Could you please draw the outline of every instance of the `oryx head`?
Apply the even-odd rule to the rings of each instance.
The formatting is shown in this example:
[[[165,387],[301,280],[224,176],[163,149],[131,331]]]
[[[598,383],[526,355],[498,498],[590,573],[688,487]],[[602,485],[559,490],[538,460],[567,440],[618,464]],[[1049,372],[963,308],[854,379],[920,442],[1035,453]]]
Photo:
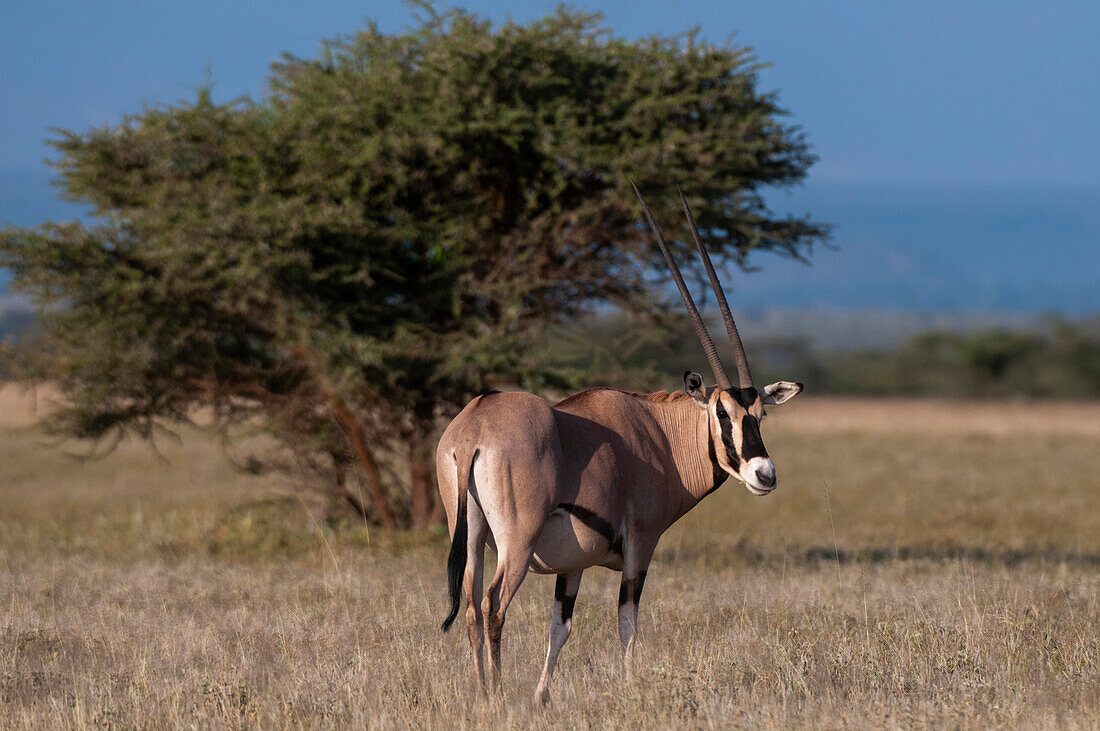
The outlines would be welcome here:
[[[769,494],[777,485],[775,469],[761,438],[760,423],[765,414],[764,405],[785,403],[803,390],[803,384],[784,381],[777,382],[758,390],[753,385],[746,356],[725,296],[708,254],[702,244],[695,221],[682,191],[677,187],[696,247],[700,253],[728,333],[738,374],[738,387],[733,387],[716,352],[714,345],[651,211],[635,185],[631,180],[647,219],[691,317],[697,334],[714,374],[717,386],[707,389],[700,374],[689,371],[684,373],[685,391],[707,413],[712,452],[721,468],[744,483],[755,496]]]

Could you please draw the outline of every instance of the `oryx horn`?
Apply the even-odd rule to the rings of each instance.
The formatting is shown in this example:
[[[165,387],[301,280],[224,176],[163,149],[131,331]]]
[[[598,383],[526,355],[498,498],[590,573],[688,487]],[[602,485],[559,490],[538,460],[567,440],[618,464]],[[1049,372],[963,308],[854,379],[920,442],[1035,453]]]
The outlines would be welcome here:
[[[690,315],[698,337],[714,374],[719,389],[729,389],[731,385],[710,336],[685,284],[679,269],[675,262],[651,211],[632,178],[631,184],[641,204],[647,220]]]
[[[709,256],[701,241],[695,220],[682,190],[677,184],[677,190],[679,194],[687,217],[694,242],[701,256],[712,287],[727,331],[739,377],[739,384],[741,388],[751,388],[753,385],[746,355],[738,331],[723,290]]]

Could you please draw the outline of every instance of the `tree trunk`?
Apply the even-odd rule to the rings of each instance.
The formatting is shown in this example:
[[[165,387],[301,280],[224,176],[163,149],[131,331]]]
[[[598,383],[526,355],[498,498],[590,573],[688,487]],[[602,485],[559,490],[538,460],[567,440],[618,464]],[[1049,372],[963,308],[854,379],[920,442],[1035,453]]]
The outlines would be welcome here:
[[[369,521],[371,517],[368,504],[364,502],[362,494],[357,491],[349,490],[344,482],[346,466],[343,459],[334,454],[334,461],[336,465],[334,469],[333,494],[333,500],[337,502],[345,502],[359,517]]]
[[[384,528],[397,529],[397,522],[391,509],[383,488],[379,469],[368,446],[359,421],[339,396],[334,392],[321,372],[318,360],[312,353],[300,348],[293,348],[292,352],[305,360],[312,369],[323,394],[329,401],[337,418],[345,428],[358,461],[365,471],[367,488],[377,520]],[[353,499],[359,496],[353,496],[348,499],[354,505]]]
[[[435,525],[446,525],[446,515],[444,506],[438,488],[438,477],[432,469],[432,483],[433,487],[432,492],[433,501],[432,522]]]
[[[384,492],[379,469],[367,444],[358,421],[342,401],[331,393],[331,398],[336,415],[346,428],[358,461],[365,471],[367,487],[379,523],[384,527],[391,529],[397,528],[397,523]]]
[[[411,469],[410,502],[412,524],[415,529],[426,529],[435,523],[433,494],[435,491],[431,463],[422,450],[414,450],[410,457]]]

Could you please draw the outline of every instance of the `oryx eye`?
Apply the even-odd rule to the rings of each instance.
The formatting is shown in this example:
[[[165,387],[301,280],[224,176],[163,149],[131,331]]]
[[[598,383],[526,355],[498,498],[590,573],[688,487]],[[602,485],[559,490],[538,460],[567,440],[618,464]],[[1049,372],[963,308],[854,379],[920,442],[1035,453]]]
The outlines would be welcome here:
[[[728,416],[727,412],[723,409],[722,408],[718,408],[716,413],[719,419],[720,418],[727,418]]]

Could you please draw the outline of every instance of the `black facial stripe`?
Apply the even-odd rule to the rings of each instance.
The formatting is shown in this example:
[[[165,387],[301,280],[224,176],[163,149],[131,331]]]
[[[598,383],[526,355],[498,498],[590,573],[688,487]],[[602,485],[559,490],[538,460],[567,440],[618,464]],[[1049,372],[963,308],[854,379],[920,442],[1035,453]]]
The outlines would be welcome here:
[[[746,414],[742,418],[742,447],[741,456],[743,460],[748,461],[754,458],[759,457],[767,458],[768,456],[761,437],[757,420],[751,415]]]
[[[561,620],[565,622],[569,621],[573,613],[576,597],[576,595],[570,596],[567,593],[567,576],[559,574],[556,579],[555,592],[555,601],[559,603],[561,607]]]
[[[557,507],[575,516],[587,527],[603,536],[615,552],[621,555],[621,541],[618,540],[612,527],[606,520],[588,509],[571,503],[561,503]]]
[[[713,438],[708,438],[708,456],[711,462],[713,471],[713,482],[711,487],[704,496],[716,490],[727,478],[727,474],[718,461]]]
[[[732,436],[732,420],[728,418],[726,419],[720,419],[721,435],[722,441],[725,447],[727,456],[731,466],[735,471],[739,470],[740,464],[740,458],[735,447]]]
[[[755,388],[751,387],[746,388],[731,388],[726,391],[739,405],[746,409],[750,408],[755,401],[760,397]]]

